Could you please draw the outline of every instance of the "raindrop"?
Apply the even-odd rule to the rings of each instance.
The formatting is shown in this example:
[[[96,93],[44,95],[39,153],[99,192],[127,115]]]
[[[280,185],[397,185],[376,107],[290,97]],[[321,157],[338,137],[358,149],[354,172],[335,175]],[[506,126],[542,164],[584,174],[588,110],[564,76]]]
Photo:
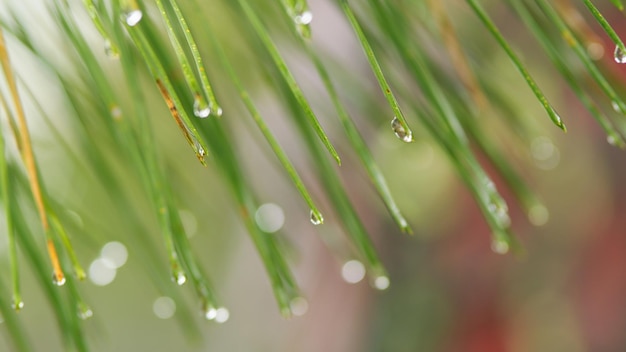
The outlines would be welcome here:
[[[508,253],[509,249],[509,245],[506,241],[500,240],[494,240],[491,245],[491,250],[496,253],[499,254],[504,254]]]
[[[210,320],[212,320],[216,319],[218,310],[210,306],[210,308],[206,309],[204,313],[205,319]]]
[[[313,14],[309,11],[305,11],[300,14],[295,16],[293,21],[297,24],[302,25],[308,25],[312,22],[313,16]]]
[[[614,58],[617,63],[622,64],[626,63],[626,53],[622,50],[616,45],[614,52]]]
[[[342,276],[345,281],[349,283],[354,284],[359,282],[365,277],[366,271],[365,267],[360,261],[356,260],[350,260],[345,263],[342,267]]]
[[[221,307],[220,309],[219,307],[216,311],[215,321],[218,323],[224,323],[229,319],[230,315],[230,314],[227,308]]]
[[[308,302],[305,298],[301,297],[295,297],[290,303],[290,307],[291,313],[295,316],[303,316],[308,310],[309,306]]]
[[[617,137],[613,135],[608,135],[607,137],[607,141],[610,145],[615,146],[619,146],[619,141]]]
[[[548,221],[550,216],[549,211],[543,204],[538,204],[531,207],[528,212],[528,216],[529,220],[533,225],[537,226],[541,226],[545,225]]]
[[[104,50],[105,54],[107,57],[115,59],[119,58],[119,53],[112,43],[109,39],[106,39],[104,43]]]
[[[24,306],[24,302],[21,300],[17,301],[14,301],[12,304],[12,308],[17,311],[22,310]]]
[[[92,317],[93,316],[93,312],[89,307],[85,306],[81,308],[79,308],[79,310],[78,315],[80,319],[85,320],[86,320]]]
[[[218,106],[215,110],[214,108],[215,114],[215,116],[219,117],[222,116],[223,112],[222,108]]]
[[[317,213],[312,210],[311,209],[310,216],[310,220],[313,225],[318,225],[323,224],[324,220],[323,216],[319,213]]]
[[[194,101],[193,109],[194,115],[200,118],[206,118],[210,115],[211,111],[211,110],[204,100],[200,98],[195,98]]]
[[[624,111],[620,105],[621,104],[616,101],[612,101],[611,104],[612,107],[615,112],[622,114],[624,114]]]
[[[546,137],[537,137],[532,141],[531,148],[531,154],[535,160],[536,166],[544,170],[550,170],[555,168],[559,164],[560,160],[560,153],[558,149],[550,139]]]
[[[269,233],[273,233],[279,231],[283,227],[285,220],[285,216],[283,211],[281,207],[275,204],[271,203],[267,203],[260,206],[257,210],[255,214],[255,219],[257,224],[262,231]]]
[[[62,286],[65,284],[66,280],[64,276],[61,276],[60,280],[56,273],[53,273],[52,277],[53,283],[54,285],[58,286]]]
[[[133,26],[137,25],[140,21],[142,19],[143,15],[142,11],[138,9],[135,9],[130,11],[125,14],[125,20],[127,24],[128,25],[132,27]]]
[[[177,285],[181,286],[185,284],[187,280],[187,278],[183,270],[177,269],[179,270],[174,271],[173,276],[172,274],[172,279]]]
[[[163,319],[168,319],[172,317],[176,311],[176,305],[173,299],[169,297],[164,296],[156,299],[153,304],[153,312],[158,318]]]
[[[385,290],[389,287],[390,283],[389,277],[382,275],[375,278],[374,283],[375,288],[379,290]]]
[[[115,269],[122,267],[126,263],[128,256],[128,252],[124,244],[116,241],[108,243],[104,245],[100,252],[101,258],[105,259]]]
[[[400,121],[397,117],[394,117],[391,123],[391,126],[396,136],[396,137],[405,142],[412,142],[413,140],[412,132],[409,130],[407,131],[402,125]]]

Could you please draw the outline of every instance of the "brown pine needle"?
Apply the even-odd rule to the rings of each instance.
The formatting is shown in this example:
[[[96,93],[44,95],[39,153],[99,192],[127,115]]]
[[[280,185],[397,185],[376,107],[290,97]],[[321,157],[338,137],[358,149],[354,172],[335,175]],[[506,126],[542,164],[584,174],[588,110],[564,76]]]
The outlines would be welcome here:
[[[22,158],[25,165],[34,199],[45,234],[48,236],[50,232],[49,224],[45,208],[33,150],[24,111],[20,99],[15,78],[12,71],[8,53],[2,29],[0,27],[0,62],[12,97],[18,123],[19,131],[18,129]],[[48,238],[47,246],[50,260],[54,270],[55,280],[58,282],[64,282],[64,275],[60,265],[57,253],[54,244],[50,238]]]

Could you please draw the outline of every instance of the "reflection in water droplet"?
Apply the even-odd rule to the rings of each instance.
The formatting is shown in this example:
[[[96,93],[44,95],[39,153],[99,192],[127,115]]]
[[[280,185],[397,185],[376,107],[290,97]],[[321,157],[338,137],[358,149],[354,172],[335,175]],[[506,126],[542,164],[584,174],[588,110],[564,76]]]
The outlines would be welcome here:
[[[224,323],[229,319],[230,315],[230,314],[227,308],[221,307],[220,309],[219,307],[216,311],[215,321],[218,323]]]
[[[200,118],[205,118],[209,116],[211,112],[211,110],[204,100],[199,98],[195,98],[194,101],[193,109],[194,115]]]
[[[164,296],[156,299],[153,304],[153,311],[156,316],[161,319],[167,319],[171,318],[174,314],[176,310],[176,305],[174,301],[170,297]]]
[[[308,302],[305,298],[301,297],[295,297],[290,303],[290,307],[291,313],[295,316],[303,316],[307,312],[309,307]]]
[[[408,143],[413,141],[412,133],[409,129],[408,132],[402,125],[400,121],[397,117],[394,117],[391,123],[391,126],[393,130],[395,135],[401,140]]]
[[[354,284],[359,282],[365,277],[366,271],[365,267],[360,261],[356,260],[350,260],[345,263],[342,267],[342,276],[345,281],[349,283]]]
[[[303,25],[307,25],[311,23],[313,18],[313,14],[309,11],[305,11],[300,14],[294,17],[294,21],[296,24]]]
[[[186,275],[183,270],[179,270],[181,269],[177,270],[172,274],[172,279],[176,284],[180,286],[184,285],[187,281],[187,279]]]
[[[626,63],[626,53],[623,51],[616,45],[614,52],[614,58],[617,63],[622,64]]]
[[[507,242],[499,240],[493,240],[491,246],[492,251],[498,254],[504,254],[508,253],[509,249],[509,245]]]
[[[135,9],[130,11],[125,14],[125,19],[126,23],[130,26],[134,26],[138,24],[141,20],[143,16],[143,15],[142,11],[138,9]]]
[[[312,210],[311,209],[310,216],[310,220],[313,225],[318,225],[323,224],[324,220],[322,215],[318,213],[317,214]]]
[[[385,290],[389,287],[390,283],[390,281],[388,277],[383,275],[376,277],[374,281],[374,286],[379,290]]]
[[[550,216],[549,211],[543,204],[538,204],[531,207],[528,212],[528,216],[529,220],[533,225],[537,226],[541,226],[545,225],[548,221]]]
[[[22,310],[24,306],[24,302],[21,300],[17,301],[14,301],[12,304],[12,308],[17,311]]]
[[[57,286],[62,286],[65,284],[66,280],[64,276],[59,279],[55,272],[54,274],[53,272],[52,278],[53,284]]]

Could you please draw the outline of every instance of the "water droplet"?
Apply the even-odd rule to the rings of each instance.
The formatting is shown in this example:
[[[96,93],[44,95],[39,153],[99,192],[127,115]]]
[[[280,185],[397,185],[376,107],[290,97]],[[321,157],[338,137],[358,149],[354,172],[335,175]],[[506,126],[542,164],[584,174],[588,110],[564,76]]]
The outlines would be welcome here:
[[[396,136],[397,137],[401,140],[408,143],[413,141],[413,139],[412,133],[409,129],[408,132],[402,125],[400,121],[397,117],[394,117],[391,123],[391,126]]]
[[[98,258],[90,264],[89,271],[89,277],[90,281],[96,285],[101,286],[105,286],[111,283],[115,279],[117,271],[113,262],[108,259],[104,258]]]
[[[128,252],[124,244],[116,241],[112,241],[104,245],[100,252],[101,258],[106,259],[112,267],[112,268],[117,269],[123,266],[126,262],[128,258]]]
[[[309,11],[305,11],[300,14],[295,16],[293,21],[297,24],[302,25],[308,25],[312,22],[313,16],[313,14]]]
[[[204,315],[205,319],[210,320],[214,320],[217,316],[217,309],[214,308],[214,307],[210,307],[207,309],[205,309]]]
[[[262,231],[269,233],[273,233],[279,231],[283,227],[285,220],[285,216],[283,211],[281,207],[275,204],[271,203],[267,203],[260,206],[255,213],[255,219],[257,224]]]
[[[600,42],[595,42],[595,41],[588,44],[586,49],[591,59],[595,61],[599,60],[603,57],[605,52],[604,47]]]
[[[175,270],[172,275],[172,279],[176,284],[180,286],[184,285],[187,281],[187,279],[186,275],[183,270],[179,269],[177,270]]]
[[[343,279],[347,282],[353,284],[360,282],[364,278],[366,274],[366,270],[364,265],[360,261],[356,260],[350,260],[345,263],[342,267],[342,271],[341,271]]]
[[[78,315],[80,319],[85,320],[86,320],[92,317],[93,316],[93,312],[89,307],[85,306],[80,308],[79,309]]]
[[[504,254],[508,253],[509,249],[509,245],[506,241],[498,240],[494,240],[491,245],[491,247],[492,251],[498,254]]]
[[[156,299],[153,303],[153,312],[158,318],[163,319],[168,319],[172,317],[176,311],[176,305],[173,299],[167,296],[163,296]]]
[[[115,106],[111,107],[110,112],[111,115],[114,120],[119,121],[122,117],[122,109],[117,105],[113,105]]]
[[[216,310],[216,312],[215,321],[218,323],[224,323],[229,319],[230,315],[229,310],[223,307],[221,307]]]
[[[138,9],[134,9],[130,11],[128,11],[125,15],[125,20],[127,24],[128,25],[132,27],[133,26],[137,25],[140,21],[142,19],[143,15],[142,11]]]
[[[614,58],[617,63],[622,64],[626,63],[626,53],[619,48],[620,47],[616,45],[614,52]]]
[[[545,225],[548,221],[550,216],[549,211],[543,204],[538,204],[531,207],[528,212],[528,216],[529,220],[533,225],[537,226],[541,226]]]
[[[313,225],[318,225],[323,224],[324,220],[323,216],[322,215],[311,210],[310,215],[310,220]]]
[[[531,154],[537,166],[538,167],[544,170],[550,170],[555,168],[559,164],[560,160],[560,153],[558,149],[550,139],[546,137],[537,137],[532,141],[531,148]]]
[[[619,142],[618,138],[616,136],[612,135],[608,135],[607,137],[607,141],[610,145],[614,146],[618,146]]]
[[[52,276],[53,284],[57,286],[62,286],[65,284],[66,280],[64,276],[60,276],[62,277],[60,279],[55,272]]]
[[[15,301],[12,304],[12,308],[17,311],[22,310],[24,306],[24,302],[20,299],[21,300]]]
[[[301,297],[295,297],[290,303],[290,307],[291,313],[295,316],[303,316],[308,310],[309,306],[308,302],[305,298]]]
[[[106,39],[104,43],[104,51],[106,56],[110,58],[116,59],[119,58],[119,53],[117,49],[112,43],[109,39]]]
[[[619,102],[615,101],[611,101],[611,105],[613,109],[616,113],[624,114],[624,108],[623,110]]]
[[[223,112],[222,108],[218,106],[215,110],[214,108],[215,114],[215,116],[219,117],[222,116]]]
[[[389,287],[390,283],[390,281],[388,277],[384,275],[382,275],[375,278],[374,283],[375,288],[379,290],[385,290]]]
[[[211,110],[204,100],[205,99],[197,98],[194,101],[193,109],[194,115],[200,118],[206,118],[210,115],[211,111]]]

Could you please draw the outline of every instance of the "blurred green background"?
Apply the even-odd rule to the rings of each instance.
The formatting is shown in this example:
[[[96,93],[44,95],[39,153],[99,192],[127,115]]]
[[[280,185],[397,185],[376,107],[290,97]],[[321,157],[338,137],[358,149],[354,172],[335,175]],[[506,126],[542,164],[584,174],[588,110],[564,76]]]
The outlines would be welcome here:
[[[224,324],[205,321],[191,287],[172,284],[157,222],[135,170],[116,154],[107,155],[114,175],[123,179],[124,198],[118,198],[88,165],[89,153],[82,149],[88,142],[104,146],[112,140],[79,134],[57,76],[8,34],[8,42],[15,68],[33,94],[21,89],[38,159],[49,192],[64,206],[76,252],[91,278],[78,286],[95,315],[83,324],[93,351],[397,351],[626,351],[626,254],[626,198],[624,152],[608,144],[606,137],[558,75],[541,50],[509,8],[499,1],[485,1],[485,6],[524,59],[568,126],[567,135],[553,127],[518,73],[462,1],[444,1],[474,68],[501,92],[531,131],[527,137],[512,142],[499,115],[483,116],[488,134],[511,155],[511,163],[544,201],[550,213],[537,215],[532,225],[495,173],[487,167],[511,208],[512,227],[526,250],[521,256],[495,254],[490,247],[490,229],[444,152],[408,112],[417,141],[409,145],[397,141],[389,127],[391,115],[353,32],[333,0],[311,0],[313,45],[323,55],[351,114],[389,182],[391,191],[415,232],[413,236],[402,235],[388,215],[344,137],[327,96],[308,59],[295,46],[277,5],[265,0],[256,5],[291,68],[344,161],[338,170],[348,193],[388,269],[391,285],[386,291],[375,290],[366,279],[351,285],[360,275],[352,254],[303,146],[273,90],[267,57],[259,57],[250,31],[240,24],[241,14],[225,0],[194,6],[181,0],[212,76],[218,82],[229,79],[214,64],[212,53],[203,47],[207,20],[218,34],[267,122],[321,204],[326,224],[312,227],[307,206],[300,199],[237,100],[231,87],[218,92],[225,109],[224,116],[249,180],[264,206],[255,219],[276,230],[307,302],[300,307],[304,315],[284,320],[277,308],[265,270],[219,173],[211,166],[203,168],[188,149],[153,84],[143,75],[154,134],[192,246],[229,313]],[[45,2],[31,0],[20,3],[4,0],[1,18],[9,23],[8,10],[14,11],[48,60],[71,80],[76,59],[49,15]],[[25,260],[21,267],[25,309],[18,314],[36,351],[62,351],[61,339],[52,310]],[[117,61],[104,55],[103,42],[78,1],[70,2],[81,28],[112,82],[119,82],[120,96],[126,91]],[[374,48],[403,100],[422,99],[412,83],[396,66],[398,59],[385,53],[379,37]],[[603,53],[595,58],[622,93],[625,70],[613,62],[612,45],[590,18],[586,19]],[[433,55],[453,78],[451,63],[436,47],[441,39],[428,33],[433,21],[416,22],[416,38],[433,47]],[[38,101],[81,163],[68,156],[33,101]],[[424,1],[388,1],[388,3],[427,19]],[[604,3],[598,3],[619,34],[626,33],[623,15]],[[153,281],[158,277],[183,297],[173,300]],[[197,326],[180,322],[183,309],[192,313]],[[2,276],[3,291],[9,292],[10,273],[7,269]],[[8,337],[0,339],[0,350],[12,350]],[[9,268],[3,248],[2,266]],[[158,15],[149,1],[150,16]],[[363,25],[375,33],[375,25]]]

